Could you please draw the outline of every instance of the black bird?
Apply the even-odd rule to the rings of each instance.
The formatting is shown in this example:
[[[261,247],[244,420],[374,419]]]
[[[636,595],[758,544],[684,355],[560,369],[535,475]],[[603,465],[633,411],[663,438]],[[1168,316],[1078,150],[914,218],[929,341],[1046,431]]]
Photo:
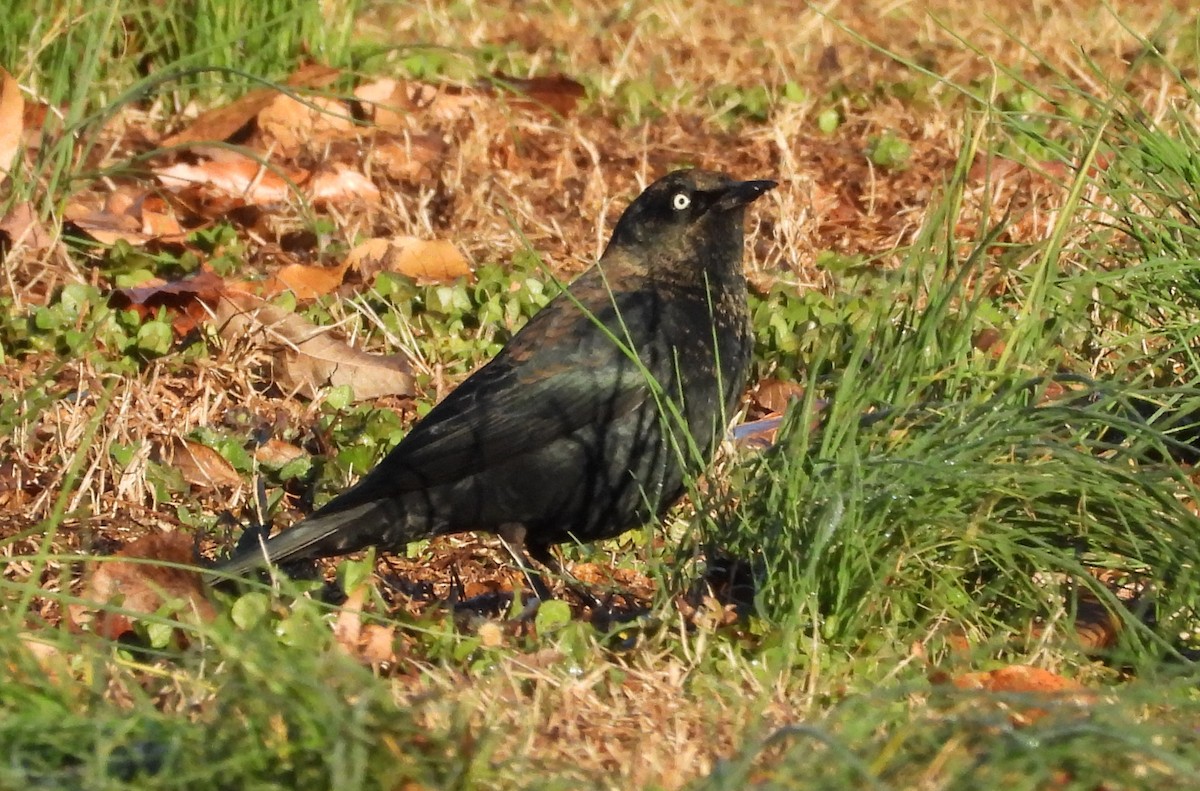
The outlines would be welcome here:
[[[557,569],[550,546],[570,541],[590,542],[613,537],[664,514],[683,494],[687,477],[706,468],[747,381],[752,341],[742,260],[744,208],[774,186],[773,180],[736,181],[721,173],[680,169],[651,184],[623,213],[600,260],[539,311],[492,360],[436,405],[368,475],[299,524],[214,566],[216,571],[237,575],[268,564],[347,554],[373,545],[392,552],[415,540],[471,530],[496,532],[521,562],[523,548],[545,565]]]

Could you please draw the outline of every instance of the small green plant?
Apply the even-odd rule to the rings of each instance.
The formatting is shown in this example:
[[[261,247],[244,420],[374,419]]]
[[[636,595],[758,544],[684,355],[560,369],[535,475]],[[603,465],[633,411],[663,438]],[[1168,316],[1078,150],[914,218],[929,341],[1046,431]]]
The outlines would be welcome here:
[[[890,131],[882,135],[873,137],[868,140],[868,145],[865,153],[870,161],[879,167],[891,170],[902,170],[907,167],[912,153],[910,144]]]

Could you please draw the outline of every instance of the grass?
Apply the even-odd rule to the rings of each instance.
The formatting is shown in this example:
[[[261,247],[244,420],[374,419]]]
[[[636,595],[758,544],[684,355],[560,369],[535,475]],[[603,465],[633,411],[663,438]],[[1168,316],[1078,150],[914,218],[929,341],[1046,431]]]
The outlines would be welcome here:
[[[1000,8],[989,21],[950,3],[928,15],[882,4],[821,14],[769,2],[733,19],[722,3],[630,3],[613,13],[546,2],[521,12],[466,0],[422,8],[377,4],[197,4],[185,14],[130,0],[103,9],[1,7],[0,61],[50,112],[44,144],[2,189],[4,211],[32,201],[57,235],[69,200],[148,180],[142,170],[185,116],[290,73],[306,55],[345,68],[334,95],[385,72],[469,88],[481,79],[565,72],[588,90],[570,118],[531,117],[488,102],[466,119],[430,125],[448,147],[432,176],[389,186],[379,208],[276,209],[252,227],[223,216],[177,250],[7,247],[0,327],[0,558],[4,680],[0,685],[0,785],[45,788],[749,788],[1170,788],[1195,775],[1196,492],[1191,469],[1161,460],[1171,436],[1131,416],[1129,402],[1195,405],[1197,311],[1196,24],[1195,12],[1069,4],[1037,12]],[[361,598],[329,605],[319,583],[269,585],[217,600],[215,620],[197,625],[170,595],[155,615],[100,608],[137,621],[132,639],[112,640],[77,616],[90,594],[83,563],[147,535],[202,536],[210,553],[248,520],[292,521],[303,503],[320,502],[396,443],[410,421],[496,349],[565,280],[598,254],[617,209],[649,179],[685,163],[782,181],[753,211],[746,262],[753,285],[757,376],[804,385],[773,448],[729,455],[665,524],[598,547],[568,547],[567,558],[654,602],[647,618],[599,629],[556,602],[529,621],[450,607],[456,577],[470,594],[507,589],[516,575],[483,541],[455,538],[412,547],[407,558],[341,563],[341,590]],[[296,306],[315,323],[343,325],[364,349],[408,353],[418,361],[416,397],[359,404],[340,389],[311,404],[272,390],[260,370],[266,349],[204,332],[178,340],[167,313],[145,316],[109,305],[110,291],[147,273],[178,278],[206,260],[228,278],[272,271],[280,248],[307,233],[301,255],[334,262],[364,236],[397,233],[454,240],[476,266],[477,282],[426,286],[393,276],[360,293]],[[1061,696],[964,692],[948,681],[1011,664],[1030,664],[1078,680],[1084,689]],[[716,547],[751,573],[753,601],[743,611],[689,593],[709,561],[692,546]],[[221,489],[191,484],[154,449],[173,436],[215,449],[239,482]],[[302,449],[300,462],[273,466],[258,455],[267,438]],[[1086,641],[1094,604],[1111,612],[1102,646]]]

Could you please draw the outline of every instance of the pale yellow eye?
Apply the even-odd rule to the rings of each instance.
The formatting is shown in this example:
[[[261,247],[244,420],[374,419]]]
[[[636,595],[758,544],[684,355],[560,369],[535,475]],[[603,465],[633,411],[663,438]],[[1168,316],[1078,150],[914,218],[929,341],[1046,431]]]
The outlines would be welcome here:
[[[681,192],[674,195],[672,199],[672,206],[677,211],[682,211],[688,208],[691,203],[690,197],[686,194]]]

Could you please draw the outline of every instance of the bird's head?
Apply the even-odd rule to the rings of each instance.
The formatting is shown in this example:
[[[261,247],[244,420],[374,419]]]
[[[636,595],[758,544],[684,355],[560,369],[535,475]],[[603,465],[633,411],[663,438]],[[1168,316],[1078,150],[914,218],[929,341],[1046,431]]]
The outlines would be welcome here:
[[[720,250],[736,251],[736,262],[741,260],[742,229],[745,207],[774,186],[776,182],[768,180],[737,181],[723,173],[694,169],[672,171],[646,188],[623,213],[615,228],[606,253],[614,250],[643,251],[651,254],[672,251],[683,253],[706,251],[713,255]]]

